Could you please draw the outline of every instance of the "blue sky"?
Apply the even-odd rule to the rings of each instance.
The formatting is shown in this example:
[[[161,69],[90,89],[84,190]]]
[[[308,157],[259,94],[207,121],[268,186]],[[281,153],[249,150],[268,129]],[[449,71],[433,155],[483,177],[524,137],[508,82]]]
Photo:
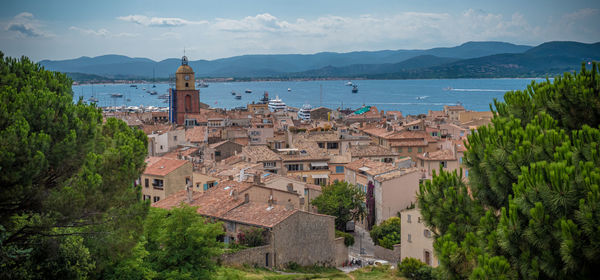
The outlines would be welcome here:
[[[191,60],[220,58],[246,54],[312,53],[325,51],[342,52],[366,50],[399,49],[421,49],[444,46],[455,46],[468,41],[483,41],[490,40],[532,45],[555,40],[571,40],[589,43],[600,41],[600,1],[507,0],[501,1],[404,0],[338,1],[325,0],[279,1],[242,0],[234,1],[130,1],[55,1],[3,0],[0,12],[0,50],[9,56],[27,55],[34,60],[51,59],[63,59],[110,54],[120,54],[135,57],[146,57],[156,60],[182,56],[184,46]]]

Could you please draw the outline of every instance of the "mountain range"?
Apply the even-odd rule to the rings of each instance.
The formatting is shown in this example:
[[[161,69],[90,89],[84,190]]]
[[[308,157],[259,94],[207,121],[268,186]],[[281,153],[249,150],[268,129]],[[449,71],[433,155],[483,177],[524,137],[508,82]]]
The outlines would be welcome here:
[[[344,53],[325,52],[309,54],[245,55],[213,60],[198,60],[189,62],[198,77],[271,78],[368,78],[395,79],[418,78],[469,78],[492,77],[528,77],[560,74],[566,71],[580,70],[582,61],[600,60],[600,43],[587,44],[576,42],[548,42],[534,47],[503,42],[468,42],[459,46],[421,50],[398,50],[364,51]],[[119,55],[104,55],[96,57],[83,57],[67,60],[43,60],[38,62],[48,70],[66,72],[76,80],[89,78],[104,77],[111,79],[130,79],[139,78],[146,79],[154,77],[165,78],[173,74],[182,60],[173,58],[157,61],[146,58],[135,58]]]

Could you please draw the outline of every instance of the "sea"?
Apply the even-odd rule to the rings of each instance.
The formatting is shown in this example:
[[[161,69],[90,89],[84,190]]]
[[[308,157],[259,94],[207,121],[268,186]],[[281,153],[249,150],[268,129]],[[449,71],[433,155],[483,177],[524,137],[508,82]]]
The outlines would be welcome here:
[[[229,109],[239,107],[244,107],[249,103],[258,102],[266,91],[271,98],[279,97],[286,105],[299,108],[308,103],[314,108],[322,106],[334,109],[341,108],[357,109],[363,106],[375,106],[380,110],[391,111],[401,111],[403,115],[425,114],[430,110],[441,110],[444,105],[453,105],[462,104],[467,110],[480,111],[488,111],[494,99],[502,100],[506,91],[526,89],[529,84],[546,80],[539,78],[522,78],[518,79],[440,79],[418,80],[356,80],[351,82],[358,87],[358,93],[351,93],[352,87],[347,85],[348,80],[280,81],[225,82],[210,83],[207,88],[200,88],[200,101],[212,107]],[[74,102],[82,98],[87,103],[92,96],[98,99],[97,105],[101,107],[120,106],[168,107],[168,103],[158,97],[168,93],[169,84],[149,84],[145,83],[132,87],[128,84],[89,84],[73,86]],[[235,99],[231,91],[242,94],[242,100]],[[124,97],[116,98],[111,96],[118,92]],[[155,90],[158,94],[150,95],[147,90]],[[248,89],[252,93],[245,93]]]

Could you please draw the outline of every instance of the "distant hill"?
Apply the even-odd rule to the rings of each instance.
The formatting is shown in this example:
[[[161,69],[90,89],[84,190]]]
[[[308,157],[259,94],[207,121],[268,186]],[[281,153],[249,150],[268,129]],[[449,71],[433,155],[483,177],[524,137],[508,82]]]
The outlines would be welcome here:
[[[203,60],[189,61],[198,77],[264,77],[285,76],[291,73],[296,73],[329,67],[343,67],[362,64],[395,64],[404,62],[412,58],[423,56],[421,63],[432,61],[435,65],[440,61],[427,56],[444,58],[465,59],[504,53],[522,53],[530,49],[530,46],[517,45],[501,42],[468,42],[459,46],[444,48],[436,48],[424,50],[398,50],[364,51],[344,53],[325,52],[313,54],[245,55],[213,60]],[[92,58],[88,57],[82,57],[75,59],[55,61],[43,60],[38,62],[49,70],[100,75],[108,77],[141,77],[152,78],[154,69],[156,77],[168,77],[180,65],[180,60],[175,58],[163,60],[158,62],[145,58],[134,58],[118,55],[105,55]],[[388,67],[393,70],[400,66],[391,66],[371,67],[378,70],[372,74],[385,72]],[[410,61],[405,65],[412,69],[416,66],[410,66]],[[349,75],[354,71],[347,71]],[[422,65],[433,66],[428,64]]]

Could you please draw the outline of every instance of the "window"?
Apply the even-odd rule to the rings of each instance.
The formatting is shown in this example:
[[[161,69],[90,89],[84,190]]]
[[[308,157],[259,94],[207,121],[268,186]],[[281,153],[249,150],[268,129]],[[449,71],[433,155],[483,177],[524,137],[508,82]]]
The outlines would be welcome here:
[[[307,182],[307,177],[302,177],[302,181],[305,182]]]
[[[344,173],[344,166],[336,166],[336,173]]]
[[[338,143],[336,142],[332,142],[334,143],[327,143],[327,149],[338,149]]]
[[[160,199],[160,197],[158,196],[154,196],[153,201],[154,202],[158,202]]]
[[[164,181],[159,179],[154,179],[152,184],[155,189],[162,189],[164,186]]]
[[[281,143],[279,142],[275,142],[274,145],[275,149],[281,149]]]
[[[277,166],[276,165],[276,163],[274,162],[264,162],[263,165],[264,168],[273,167]]]
[[[221,152],[219,151],[215,151],[215,157],[217,157],[221,156]]]
[[[151,198],[151,196],[149,195],[143,195],[143,199],[144,201],[152,199]]]
[[[420,163],[421,167],[424,167],[424,160],[420,160]]]
[[[392,163],[393,161],[393,159],[391,158],[384,158],[382,161],[386,163]]]
[[[413,152],[412,151],[412,147],[409,147],[408,150],[409,153]]]
[[[163,145],[160,145],[160,150],[163,150]]]
[[[463,157],[460,157],[459,159],[459,163],[462,164],[463,160]]]
[[[441,161],[440,164],[443,168],[446,168],[447,166],[447,162],[445,161]]]
[[[407,223],[411,223],[411,216],[409,213],[407,216]]]
[[[318,147],[320,148],[324,148],[324,146],[325,148],[324,143],[320,142],[322,143],[318,143]]]
[[[194,119],[186,119],[185,122],[185,126],[195,126],[196,124],[196,120]]]
[[[314,180],[314,184],[317,185],[326,185],[327,181],[327,179],[325,178],[315,178]]]
[[[307,196],[308,196],[309,190],[310,189],[306,188],[304,190],[304,195]]]
[[[421,217],[418,217],[418,223],[421,223]]]
[[[303,170],[303,165],[299,164],[290,164],[286,165],[287,170],[290,171],[299,171]]]
[[[469,174],[468,170],[465,170],[465,178],[468,178],[468,172]]]
[[[425,264],[430,265],[431,265],[431,253],[429,251],[425,251],[424,254]]]
[[[464,135],[464,131],[460,131],[460,136],[463,137]]]
[[[186,184],[186,186],[190,185],[190,181],[191,181],[189,177],[187,177],[185,178]]]
[[[412,239],[411,236],[412,238],[411,234],[408,234],[407,242],[408,241],[410,243],[412,243]]]
[[[422,149],[420,146],[418,149],[418,153],[422,153]]]
[[[424,232],[424,236],[428,238],[432,237],[431,236],[431,232],[427,229],[425,229]]]
[[[400,153],[404,152],[403,151],[402,147],[398,147],[398,152]]]
[[[177,141],[177,136],[175,134],[173,138],[174,138],[174,141]]]
[[[145,187],[148,188],[149,186],[149,179],[147,178],[145,178]]]

